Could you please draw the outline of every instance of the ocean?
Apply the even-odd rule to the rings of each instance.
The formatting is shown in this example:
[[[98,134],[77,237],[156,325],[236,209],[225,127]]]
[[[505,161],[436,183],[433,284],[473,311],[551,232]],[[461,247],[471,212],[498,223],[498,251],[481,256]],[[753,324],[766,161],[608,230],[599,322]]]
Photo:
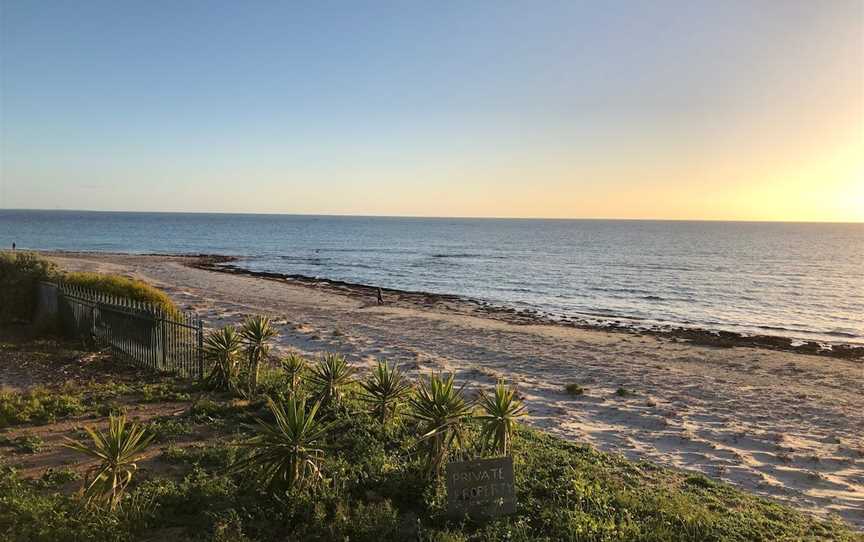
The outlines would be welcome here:
[[[864,343],[864,224],[759,223],[737,222],[349,217],[282,215],[0,210],[0,244],[10,247],[14,240],[20,249],[181,254],[219,254],[240,256],[239,266],[253,270],[294,274],[406,290],[460,295],[508,307],[534,309],[553,317],[575,317],[601,323],[614,320],[644,327],[682,326],[837,343]]]

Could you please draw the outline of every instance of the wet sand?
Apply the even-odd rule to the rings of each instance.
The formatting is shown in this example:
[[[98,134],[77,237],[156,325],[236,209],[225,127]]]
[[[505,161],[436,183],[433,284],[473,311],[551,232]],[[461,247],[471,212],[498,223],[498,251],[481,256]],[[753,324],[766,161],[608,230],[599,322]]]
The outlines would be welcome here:
[[[215,261],[191,257],[55,253],[49,255],[66,269],[120,273],[148,280],[167,291],[181,307],[198,312],[210,328],[240,321],[248,313],[272,314],[280,331],[278,346],[312,356],[325,351],[341,351],[357,365],[370,365],[376,357],[396,361],[414,375],[431,371],[452,371],[472,387],[488,386],[500,378],[516,383],[530,410],[530,423],[562,437],[590,443],[603,450],[665,465],[694,470],[822,516],[833,514],[864,530],[864,362],[820,351],[805,353],[779,345],[760,345],[723,338],[717,341],[679,334],[596,329],[576,323],[552,323],[533,313],[509,311],[456,297],[384,290],[385,306],[377,305],[374,288],[298,277],[251,276],[240,270],[210,270]],[[573,383],[585,388],[581,396],[568,395],[563,386]]]

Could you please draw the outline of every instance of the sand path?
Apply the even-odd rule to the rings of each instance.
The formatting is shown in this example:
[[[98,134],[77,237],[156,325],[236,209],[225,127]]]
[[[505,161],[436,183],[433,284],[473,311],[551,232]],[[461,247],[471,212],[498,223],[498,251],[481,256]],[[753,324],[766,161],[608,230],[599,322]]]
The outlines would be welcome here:
[[[269,313],[278,320],[280,331],[279,345],[311,355],[324,351],[341,351],[359,365],[380,357],[396,361],[413,373],[445,369],[476,386],[488,386],[500,376],[517,384],[529,407],[531,423],[559,436],[591,443],[601,449],[669,466],[692,469],[822,516],[836,514],[864,531],[864,363],[752,348],[712,348],[654,337],[543,325],[515,325],[446,306],[377,306],[374,301],[278,281],[212,272],[188,267],[182,257],[64,254],[53,257],[67,269],[117,272],[147,279],[165,289],[182,305],[200,313],[209,327],[237,321],[249,313]],[[582,396],[568,396],[563,387],[576,382],[586,389]],[[634,395],[618,396],[618,388],[634,391]]]

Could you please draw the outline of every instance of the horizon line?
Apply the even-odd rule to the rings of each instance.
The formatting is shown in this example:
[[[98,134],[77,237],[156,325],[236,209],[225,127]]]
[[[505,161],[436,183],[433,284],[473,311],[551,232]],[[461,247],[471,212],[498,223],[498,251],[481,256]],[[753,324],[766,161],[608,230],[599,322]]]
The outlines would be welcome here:
[[[529,217],[507,216],[475,216],[405,215],[383,215],[339,213],[297,213],[278,211],[260,211],[256,212],[242,211],[214,211],[138,210],[71,209],[61,208],[48,209],[42,208],[10,208],[0,207],[0,211],[80,212],[85,213],[168,214],[232,215],[271,216],[321,217],[346,218],[388,218],[450,220],[527,220],[590,221],[676,222],[712,222],[801,224],[864,224],[864,221],[781,220],[761,219],[670,218],[632,218],[610,217],[545,217],[533,216]]]

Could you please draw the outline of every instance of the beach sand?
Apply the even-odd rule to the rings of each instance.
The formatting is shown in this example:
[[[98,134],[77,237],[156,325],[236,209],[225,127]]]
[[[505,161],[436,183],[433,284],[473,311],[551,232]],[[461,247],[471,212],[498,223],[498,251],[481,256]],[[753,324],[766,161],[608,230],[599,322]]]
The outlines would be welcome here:
[[[864,362],[750,347],[721,347],[697,345],[675,338],[535,323],[518,315],[495,315],[477,305],[446,296],[396,295],[385,293],[386,305],[378,306],[374,295],[361,289],[216,272],[193,267],[197,260],[188,257],[55,253],[49,255],[66,269],[117,273],[142,278],[166,290],[182,308],[197,311],[209,328],[239,322],[246,314],[261,313],[273,315],[280,333],[277,346],[312,356],[329,350],[343,353],[357,365],[370,365],[376,357],[399,362],[412,376],[433,371],[452,371],[472,389],[491,386],[499,377],[516,384],[530,411],[529,423],[561,437],[592,444],[604,451],[620,453],[629,458],[693,470],[823,516],[834,514],[864,530]],[[574,397],[563,389],[570,382],[583,386],[584,394]],[[618,388],[634,392],[621,395]]]

